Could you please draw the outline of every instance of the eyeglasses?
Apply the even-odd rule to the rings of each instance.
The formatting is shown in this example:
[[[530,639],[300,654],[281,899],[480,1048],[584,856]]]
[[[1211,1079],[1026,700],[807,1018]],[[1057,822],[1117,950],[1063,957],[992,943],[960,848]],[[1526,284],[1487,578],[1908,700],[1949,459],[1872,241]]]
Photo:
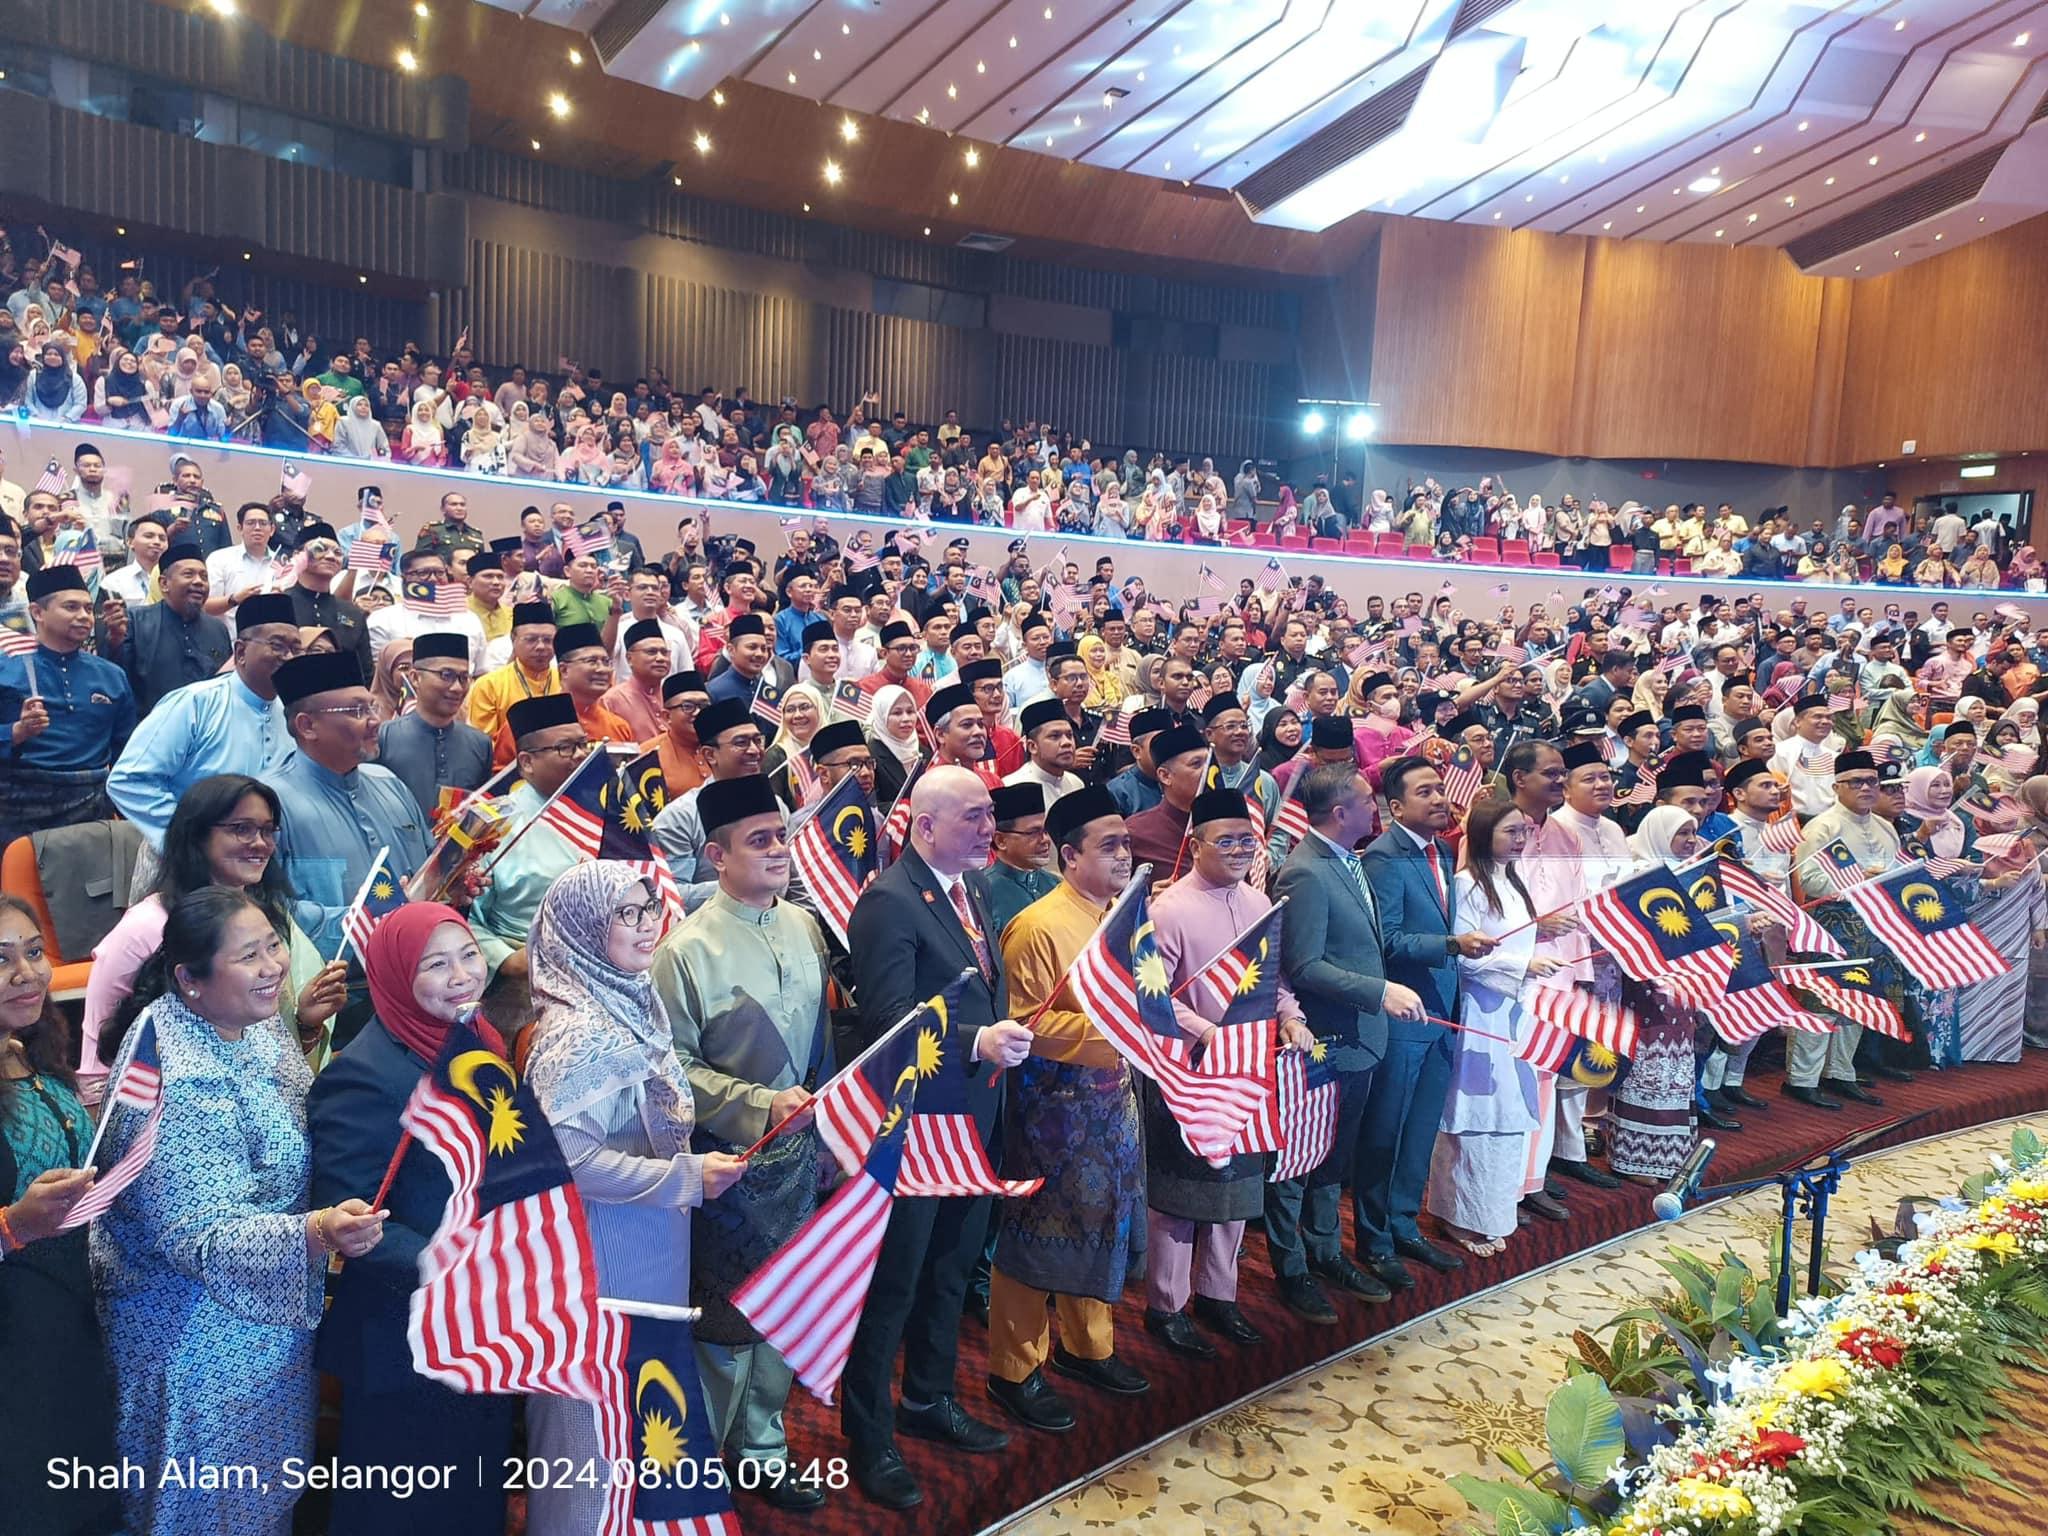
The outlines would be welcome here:
[[[471,681],[470,675],[467,671],[451,668],[434,668],[415,665],[413,669],[416,676],[421,675],[431,677],[448,687],[467,687]]]
[[[1208,845],[1219,851],[1228,854],[1238,853],[1255,854],[1260,845],[1259,839],[1251,834],[1239,837],[1218,838]]]
[[[536,757],[553,755],[566,761],[580,759],[591,751],[596,744],[586,738],[581,740],[559,744],[555,746],[526,749],[527,754]]]
[[[613,915],[616,922],[626,927],[636,929],[647,927],[658,921],[664,909],[661,901],[657,899],[641,904],[625,904],[614,909]]]
[[[245,642],[253,647],[260,647],[279,657],[288,658],[300,655],[303,646],[296,635],[289,637],[255,638],[244,636]]]
[[[344,706],[330,706],[306,712],[316,714],[329,714],[349,717],[359,722],[373,718],[375,714],[375,705],[370,703],[357,703]]]
[[[244,820],[216,822],[214,830],[224,833],[236,842],[244,844],[275,844],[279,834],[279,825],[275,822]]]
[[[340,554],[340,547],[337,543],[322,539],[316,539],[301,546],[302,551],[311,556],[318,557]]]
[[[820,762],[820,768],[841,768],[855,772],[872,771],[876,765],[872,755],[863,755],[857,758],[845,759],[834,762]]]

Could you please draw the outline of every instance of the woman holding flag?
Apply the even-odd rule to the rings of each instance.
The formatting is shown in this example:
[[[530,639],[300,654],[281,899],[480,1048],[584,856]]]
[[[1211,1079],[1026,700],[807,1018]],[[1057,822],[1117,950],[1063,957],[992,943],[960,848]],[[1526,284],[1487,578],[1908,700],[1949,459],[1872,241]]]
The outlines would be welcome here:
[[[746,1170],[745,1160],[723,1153],[693,1154],[689,1149],[696,1121],[694,1098],[649,975],[662,929],[663,904],[641,872],[620,861],[579,862],[554,882],[533,917],[528,944],[530,992],[538,1013],[526,1071],[585,1202],[603,1296],[685,1307],[689,1302],[690,1211],[732,1186]],[[579,1466],[605,1455],[594,1405],[538,1394],[526,1403],[530,1454]],[[605,1486],[571,1481],[531,1492],[527,1524],[530,1536],[587,1536],[596,1529],[609,1492]]]
[[[115,1494],[55,1490],[45,1470],[53,1459],[76,1457],[95,1466],[115,1463],[111,1384],[93,1298],[85,1230],[60,1228],[94,1180],[84,1165],[92,1127],[69,1068],[68,1029],[49,997],[52,970],[46,941],[29,906],[12,896],[0,897],[0,1350],[7,1362],[9,1385],[0,1396],[0,1487],[7,1488],[7,1522],[50,1536],[85,1536],[118,1530],[122,1517]]]
[[[478,941],[458,911],[439,903],[407,902],[380,920],[364,947],[364,966],[375,1015],[316,1080],[307,1103],[314,1200],[342,1200],[381,1188],[395,1147],[407,1142],[384,1194],[384,1241],[368,1254],[341,1267],[315,1341],[315,1365],[341,1381],[344,1405],[336,1454],[343,1468],[450,1465],[459,1469],[445,1487],[417,1487],[402,1498],[372,1486],[338,1488],[328,1517],[327,1536],[386,1536],[503,1529],[505,1500],[499,1460],[510,1451],[516,1398],[455,1392],[415,1371],[407,1326],[420,1255],[442,1222],[452,1190],[444,1165],[427,1147],[407,1140],[399,1116],[440,1053],[451,1025],[474,1010],[489,977]],[[509,1058],[507,1045],[480,1016],[470,1022],[492,1052]]]
[[[299,1489],[275,1474],[285,1458],[311,1456],[314,1420],[313,1333],[322,1316],[328,1258],[361,1259],[381,1241],[383,1217],[358,1195],[326,1208],[308,1209],[310,1151],[304,1128],[309,1069],[277,1014],[288,964],[284,945],[262,907],[242,892],[209,886],[185,895],[167,914],[163,943],[119,1017],[120,1041],[104,1138],[107,1183],[135,1147],[147,1158],[92,1229],[92,1254],[117,1390],[117,1443],[122,1456],[155,1470],[169,1461],[196,1469],[188,1482],[152,1477],[122,1493],[128,1529],[166,1536],[227,1530],[285,1536]],[[205,1487],[207,1468],[260,1468],[260,1480]],[[153,1086],[154,1108],[131,1102]]]
[[[1639,982],[1623,974],[1622,998],[1640,1019],[1637,1050],[1613,1094],[1610,1166],[1614,1173],[1639,1183],[1662,1185],[1674,1175],[1691,1151],[1694,1139],[1695,1013],[1666,989]],[[1639,862],[1637,872],[1660,867],[1677,868],[1695,857],[1700,846],[1695,818],[1677,805],[1662,805],[1646,813],[1628,846]],[[1704,914],[1690,912],[1690,921],[1704,921]]]

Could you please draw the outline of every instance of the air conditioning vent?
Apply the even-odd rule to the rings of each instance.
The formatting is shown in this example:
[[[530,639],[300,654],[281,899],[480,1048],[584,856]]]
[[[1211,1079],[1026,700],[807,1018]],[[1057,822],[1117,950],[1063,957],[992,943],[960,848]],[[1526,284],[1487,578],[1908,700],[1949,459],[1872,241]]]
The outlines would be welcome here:
[[[1987,149],[1790,241],[1784,249],[1801,270],[1809,270],[1965,202],[1978,193],[2010,143]]]
[[[1000,253],[1015,244],[1014,238],[983,232],[966,234],[958,240],[957,245],[962,248],[987,253]]]
[[[1449,35],[1454,38],[1480,27],[1492,17],[1513,4],[1516,0],[1462,0],[1453,22]]]
[[[667,5],[668,0],[618,0],[589,32],[589,41],[603,64],[607,66],[628,47]]]
[[[1430,71],[1427,64],[1388,88],[1364,101],[1257,172],[1233,189],[1238,200],[1252,218],[1359,156],[1398,130],[1405,122]]]

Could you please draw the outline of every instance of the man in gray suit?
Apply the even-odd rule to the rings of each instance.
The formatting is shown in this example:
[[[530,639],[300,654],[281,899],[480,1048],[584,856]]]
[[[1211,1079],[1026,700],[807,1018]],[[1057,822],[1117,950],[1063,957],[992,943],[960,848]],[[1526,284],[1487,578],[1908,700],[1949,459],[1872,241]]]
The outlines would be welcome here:
[[[1282,969],[1313,1033],[1323,1042],[1339,1083],[1339,1119],[1331,1152],[1305,1178],[1267,1184],[1265,1214],[1268,1243],[1284,1304],[1311,1321],[1330,1323],[1337,1319],[1318,1277],[1370,1301],[1388,1300],[1390,1290],[1342,1254],[1339,1224],[1340,1183],[1352,1169],[1357,1134],[1377,1064],[1386,1055],[1389,1017],[1420,1018],[1424,1002],[1412,988],[1386,980],[1379,915],[1355,847],[1374,816],[1370,786],[1349,763],[1318,766],[1305,773],[1298,792],[1311,827],[1280,871],[1277,894],[1288,902],[1282,937]]]

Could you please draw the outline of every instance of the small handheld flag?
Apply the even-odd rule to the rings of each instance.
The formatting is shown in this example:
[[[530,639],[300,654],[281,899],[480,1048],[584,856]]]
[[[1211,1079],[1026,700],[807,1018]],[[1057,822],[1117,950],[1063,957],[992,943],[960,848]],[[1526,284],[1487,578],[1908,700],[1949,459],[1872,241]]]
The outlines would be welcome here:
[[[59,1232],[83,1226],[110,1208],[122,1191],[140,1175],[154,1151],[162,1117],[162,1085],[155,1020],[146,1015],[136,1026],[136,1039],[116,1087],[110,1095],[92,1143],[81,1164],[93,1168],[101,1140],[120,1109],[139,1110],[145,1117],[119,1159],[99,1176],[58,1224]]]
[[[378,923],[391,912],[406,904],[407,899],[403,884],[390,865],[388,848],[380,848],[370,870],[342,919],[341,928],[346,942],[355,948],[359,956],[366,954],[366,946]]]

